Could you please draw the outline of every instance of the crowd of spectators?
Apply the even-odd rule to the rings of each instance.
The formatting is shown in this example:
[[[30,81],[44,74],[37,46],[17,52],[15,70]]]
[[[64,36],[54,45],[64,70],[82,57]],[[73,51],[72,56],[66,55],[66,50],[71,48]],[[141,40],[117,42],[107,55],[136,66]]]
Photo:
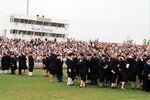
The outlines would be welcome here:
[[[18,56],[22,53],[26,55],[28,55],[31,51],[34,55],[34,57],[36,62],[41,62],[43,54],[44,55],[45,55],[53,53],[62,55],[64,59],[66,57],[68,53],[73,52],[76,54],[80,54],[81,53],[86,54],[90,53],[91,54],[96,54],[100,56],[104,54],[108,56],[110,56],[115,53],[126,56],[128,55],[133,56],[141,56],[148,55],[150,52],[150,51],[146,45],[141,45],[133,44],[129,41],[125,43],[112,43],[93,41],[88,41],[90,42],[82,41],[76,41],[72,39],[69,39],[65,42],[57,42],[57,40],[53,41],[43,40],[45,41],[38,39],[31,40],[13,39],[8,39],[6,38],[0,41],[0,57],[5,53],[10,52],[8,53],[12,53],[17,56]]]

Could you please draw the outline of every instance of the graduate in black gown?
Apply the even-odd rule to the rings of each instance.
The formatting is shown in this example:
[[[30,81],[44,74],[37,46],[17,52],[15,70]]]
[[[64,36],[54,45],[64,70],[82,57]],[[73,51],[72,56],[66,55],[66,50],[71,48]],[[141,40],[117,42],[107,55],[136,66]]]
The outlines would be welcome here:
[[[44,77],[48,77],[48,56],[44,54],[42,59],[43,67],[43,75]]]
[[[21,53],[22,54],[18,57],[19,65],[19,75],[24,75],[25,73],[26,68],[27,70],[26,59],[27,61],[25,54]]]
[[[11,60],[10,52],[9,52],[7,53],[6,53],[4,62],[5,68],[5,73],[10,73],[10,68],[11,68],[10,64]]]
[[[19,54],[19,56],[17,58],[19,64],[17,65],[19,65],[18,67],[18,69],[19,67],[18,72],[20,76],[22,74],[21,70],[22,70],[21,64],[22,66],[21,62],[22,64],[21,59],[21,54]]]
[[[136,88],[136,82],[135,84],[136,80],[137,69],[136,66],[137,66],[136,63],[135,56],[128,56],[128,58],[126,60],[127,65],[126,66],[128,69],[128,78],[131,83],[131,88],[134,89]]]
[[[143,79],[143,90],[147,92],[150,92],[150,57],[149,57],[145,65],[144,66]]]
[[[17,59],[15,55],[13,53],[11,56],[11,63],[10,61],[11,69],[11,74],[16,74],[17,64]]]
[[[32,52],[31,52],[28,57],[28,61],[29,71],[28,75],[31,76],[32,76],[33,71],[34,67],[34,60]]]
[[[91,60],[91,84],[93,85],[97,85],[98,84],[99,72],[100,59],[98,58],[96,54],[94,54],[94,56]]]
[[[106,86],[105,82],[104,82],[106,78],[106,70],[108,66],[107,62],[106,61],[106,56],[104,55],[103,54],[100,61],[99,72],[99,86],[101,87]]]
[[[110,86],[111,84],[112,74],[111,73],[110,60],[108,56],[105,58],[106,66],[107,66],[106,71],[106,86]]]
[[[63,82],[63,62],[62,58],[60,54],[58,54],[56,60],[56,75],[58,82]]]
[[[78,82],[80,82],[79,71],[79,69],[77,65],[79,61],[79,60],[76,54],[74,54],[73,63],[74,61],[74,68],[75,76],[78,80]]]
[[[114,55],[113,53],[110,63],[112,76],[112,81],[110,82],[112,82],[111,86],[112,88],[116,88],[116,83],[118,75],[119,71],[118,73],[119,69],[118,67],[119,65],[118,55],[115,53]]]
[[[74,58],[74,53],[69,53],[68,57],[66,61],[67,69],[68,78],[67,81],[67,85],[73,85],[74,84],[75,72],[75,66],[74,68],[75,65],[73,60]]]
[[[119,74],[120,80],[119,80],[121,84],[121,89],[124,89],[125,84],[128,80],[127,76],[128,78],[128,75],[126,65],[125,57],[121,56],[117,59],[119,59]]]
[[[6,62],[7,58],[6,60],[6,54],[4,53],[1,59],[1,70],[3,74],[6,69]]]
[[[87,78],[87,82],[85,83],[91,84],[91,63],[92,55],[91,54],[87,54],[87,58],[86,56],[87,60],[87,65],[88,69]]]
[[[48,66],[48,70],[50,73],[50,83],[53,83],[54,81],[54,77],[56,74],[56,54],[52,53],[49,57],[48,61],[49,65]]]
[[[138,89],[140,89],[142,85],[143,81],[143,77],[142,73],[144,69],[144,60],[138,56],[137,56],[135,60],[135,65],[134,63],[135,69],[134,71],[136,72],[135,75],[136,73],[135,87]],[[145,61],[145,63],[146,63],[146,62]]]
[[[79,57],[79,61],[77,67],[78,65],[79,71],[79,75],[81,80],[80,81],[80,88],[84,87],[82,88],[85,88],[86,84],[85,81],[86,83],[86,78],[88,70],[87,61],[84,56],[82,52]]]

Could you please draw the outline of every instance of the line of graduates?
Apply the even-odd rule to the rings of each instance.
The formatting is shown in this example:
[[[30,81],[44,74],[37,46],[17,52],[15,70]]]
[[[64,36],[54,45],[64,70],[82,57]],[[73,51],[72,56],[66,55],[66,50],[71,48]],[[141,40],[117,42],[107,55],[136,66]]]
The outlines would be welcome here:
[[[43,64],[43,70],[44,76],[48,77],[48,71],[50,74],[50,82],[52,83],[54,82],[54,78],[56,75],[58,82],[62,82],[63,80],[63,64],[65,63],[67,66],[67,74],[68,76],[67,81],[67,85],[73,85],[74,83],[74,79],[77,77],[80,83],[79,87],[81,88],[85,88],[87,83],[88,84],[94,85],[98,85],[101,87],[111,86],[111,88],[115,89],[119,83],[121,85],[121,89],[125,89],[125,84],[129,81],[131,82],[131,86],[133,89],[138,88],[142,88],[142,90],[150,92],[150,57],[145,55],[143,56],[126,55],[114,53],[115,54],[109,55],[103,54],[100,56],[96,54],[87,54],[81,53],[79,54],[69,53],[67,57],[66,61],[63,61],[63,58],[61,54],[53,54],[53,53],[49,55],[47,54],[43,55],[43,60],[42,58]],[[11,69],[11,73],[13,74],[17,73],[15,71],[17,68],[17,61],[19,64],[19,74],[22,75],[24,74],[26,69],[27,69],[27,60],[26,55],[22,53],[17,57],[12,53],[5,53],[2,57],[1,62],[2,68],[2,72],[9,73],[9,69]],[[28,54],[28,57],[29,75],[33,75],[32,74],[34,67],[34,58],[32,52]]]
[[[7,53],[4,53],[1,59],[1,73],[7,73],[16,74],[17,65],[18,67],[19,75],[24,75],[25,73],[26,68],[27,70],[27,63],[29,68],[28,75],[31,76],[32,76],[32,74],[34,67],[34,58],[32,53],[33,52],[29,53],[28,58],[28,64],[27,62],[27,58],[25,54],[21,53],[18,57],[14,54],[10,52],[5,52]]]
[[[102,55],[101,57],[95,54],[93,55],[89,54],[85,55],[82,53],[78,55],[73,54],[75,53],[70,53],[68,56],[66,63],[67,67],[67,75],[68,73],[67,85],[72,85],[74,84],[74,80],[77,76],[79,78],[80,82],[80,87],[83,88],[81,87],[85,88],[87,83],[93,85],[99,85],[100,87],[111,86],[111,88],[116,88],[118,83],[119,84],[121,85],[121,89],[125,89],[125,85],[128,81],[131,82],[132,89],[138,89],[142,88],[145,91],[150,91],[150,57],[146,56],[142,57],[142,58],[139,56],[132,56],[132,57],[128,55],[124,56],[125,55],[112,54],[110,57],[106,55]]]

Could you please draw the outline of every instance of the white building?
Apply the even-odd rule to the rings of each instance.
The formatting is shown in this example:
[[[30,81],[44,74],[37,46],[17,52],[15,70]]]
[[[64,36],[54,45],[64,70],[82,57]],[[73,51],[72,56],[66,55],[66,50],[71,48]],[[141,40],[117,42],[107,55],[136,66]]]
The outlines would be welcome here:
[[[68,35],[69,22],[68,20],[64,20],[56,19],[47,18],[43,16],[40,17],[39,15],[35,16],[30,16],[14,14],[15,15],[10,15],[5,17],[3,28],[4,29],[3,34],[5,36],[9,38],[19,38],[27,40],[38,38],[42,39],[43,40],[47,38],[48,40],[52,40],[57,39],[59,41],[65,41]]]

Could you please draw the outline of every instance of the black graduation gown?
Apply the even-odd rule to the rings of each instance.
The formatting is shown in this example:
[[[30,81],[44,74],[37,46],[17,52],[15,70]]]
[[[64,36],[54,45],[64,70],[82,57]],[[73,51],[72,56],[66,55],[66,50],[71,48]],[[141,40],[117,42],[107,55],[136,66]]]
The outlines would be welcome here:
[[[22,55],[18,57],[19,64],[19,68],[23,69],[27,69],[26,60],[27,60],[25,55]]]
[[[79,76],[79,69],[77,65],[78,63],[78,59],[76,58],[73,59],[74,64],[75,74],[75,76]]]
[[[146,63],[144,66],[143,80],[143,90],[147,92],[150,92],[150,64]]]
[[[108,66],[106,62],[107,61],[102,60],[100,61],[99,70],[99,81],[102,82],[103,82],[106,77],[106,66]]]
[[[119,60],[117,59],[112,58],[110,62],[111,70],[113,70],[115,73],[116,74],[112,73],[112,83],[115,83],[118,75],[119,67],[118,69]]]
[[[81,78],[81,80],[86,81],[86,77],[88,70],[87,64],[87,60],[86,59],[82,59],[84,60],[79,61],[77,65],[79,70],[79,75]]]
[[[142,73],[144,69],[144,61],[143,61],[140,59],[139,58],[136,62],[136,73],[141,81],[142,79],[143,81],[143,77]]]
[[[4,55],[3,57],[2,55],[1,62],[1,68],[2,66],[1,70],[6,70],[6,55]]]
[[[136,72],[137,74],[136,61],[135,60],[131,58],[127,58],[126,61],[127,64],[129,64],[128,73],[128,77],[129,81],[134,82],[136,81]]]
[[[111,82],[112,74],[111,72],[110,61],[108,61],[107,59],[106,64],[108,67],[106,69],[106,80],[107,82]]]
[[[98,79],[99,77],[99,68],[100,62],[99,58],[95,57],[91,59],[91,79]]]
[[[121,60],[120,62],[119,60],[119,73],[120,81],[124,81],[127,82],[128,78],[128,74],[126,66],[126,61]]]
[[[11,66],[10,67],[11,57],[8,55],[6,55],[4,61],[5,66],[5,70],[9,70]]]
[[[87,77],[88,80],[91,80],[91,60],[87,60],[88,73],[86,74],[88,74]]]
[[[22,69],[21,64],[22,66],[21,61],[21,56],[18,56],[17,61],[18,59],[19,64],[18,68],[19,66],[19,70],[17,71],[19,71],[19,75],[21,75],[21,71]]]
[[[30,55],[28,58],[29,63],[28,61],[29,65],[29,72],[33,72],[34,64],[34,58]]]
[[[62,68],[63,64],[63,60],[62,62],[61,59],[56,59],[56,75],[58,76],[62,76],[63,74],[63,66]]]
[[[17,58],[15,57],[11,57],[11,62],[10,62],[12,74],[14,74],[14,70],[18,69],[17,68]]]
[[[49,70],[51,75],[55,75],[56,73],[56,58],[53,54],[53,56],[50,56],[48,62],[49,63],[48,68],[48,72]]]
[[[67,71],[68,77],[72,78],[74,81],[75,73],[75,66],[74,68],[75,64],[74,66],[74,61],[68,58],[67,59],[66,63],[67,67]],[[72,72],[69,71],[70,69],[71,71]]]

